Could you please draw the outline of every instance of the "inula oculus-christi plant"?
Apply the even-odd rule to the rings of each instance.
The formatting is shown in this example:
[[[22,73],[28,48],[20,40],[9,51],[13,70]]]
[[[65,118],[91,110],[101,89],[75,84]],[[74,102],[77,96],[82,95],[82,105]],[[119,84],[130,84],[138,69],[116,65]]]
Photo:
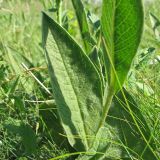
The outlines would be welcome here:
[[[79,45],[63,27],[60,15],[60,5],[64,1],[57,1],[58,7],[57,21],[53,19],[46,13],[42,13],[42,21],[43,28],[42,35],[43,39],[42,41],[53,91],[53,95],[56,102],[58,121],[59,128],[63,128],[66,137],[70,146],[70,152],[76,151],[73,155],[77,155],[72,159],[85,160],[112,160],[118,159],[145,160],[156,160],[157,156],[154,151],[154,145],[150,131],[144,118],[140,110],[132,97],[125,88],[124,83],[139,45],[143,28],[143,9],[141,0],[103,0],[102,5],[102,12],[99,26],[95,29],[96,35],[90,31],[90,24],[81,0],[72,0],[73,7],[77,18],[82,39],[83,47]]]

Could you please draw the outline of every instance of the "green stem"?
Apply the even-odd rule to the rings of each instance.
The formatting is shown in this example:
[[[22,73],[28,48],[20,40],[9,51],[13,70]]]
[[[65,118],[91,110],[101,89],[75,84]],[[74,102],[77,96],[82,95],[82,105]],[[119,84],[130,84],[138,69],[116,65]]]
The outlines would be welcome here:
[[[108,114],[108,112],[109,110],[113,99],[114,93],[113,87],[106,87],[105,91],[106,89],[105,93],[107,93],[107,95],[105,97],[104,105],[102,106],[104,106],[102,115],[102,119],[101,120],[98,128],[100,129],[100,128],[104,126],[106,118]]]
[[[104,126],[106,118],[108,114],[108,112],[110,108],[115,92],[115,87],[114,89],[115,83],[115,79],[114,66],[113,64],[114,60],[114,56],[111,56],[113,57],[110,56],[114,54],[109,54],[109,52],[104,39],[102,37],[102,42],[103,42],[105,47],[106,53],[108,57],[111,64],[110,71],[110,81],[106,83],[105,91],[104,92],[103,105],[103,109],[102,118],[99,125],[98,130],[102,127]]]
[[[61,12],[62,0],[58,0],[56,1],[57,15],[57,20],[60,25],[61,25]]]

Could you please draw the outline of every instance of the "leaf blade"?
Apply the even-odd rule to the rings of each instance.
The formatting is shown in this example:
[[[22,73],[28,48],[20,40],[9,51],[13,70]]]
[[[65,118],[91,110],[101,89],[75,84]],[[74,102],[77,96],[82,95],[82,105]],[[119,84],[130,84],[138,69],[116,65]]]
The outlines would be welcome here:
[[[107,60],[106,61],[110,63],[114,63],[112,67],[111,64],[110,64],[106,66],[109,76],[107,77],[112,77],[109,81],[110,84],[113,83],[112,85],[115,86],[115,91],[117,92],[122,86],[124,82],[129,70],[133,59],[135,55],[140,42],[143,26],[143,14],[142,1],[140,0],[120,1],[122,0],[103,0],[102,9],[101,28],[104,38],[107,49],[107,57],[105,54],[105,56]],[[113,67],[114,67],[116,73],[113,72]],[[117,77],[115,77],[115,74],[117,74]]]
[[[84,46],[87,53],[88,54],[90,53],[92,49],[95,44],[95,42],[91,35],[88,22],[85,9],[81,0],[72,0],[72,2],[77,18],[80,30],[81,36],[83,40]]]
[[[58,107],[57,106],[58,110],[62,123],[64,129],[71,145],[80,150],[87,150],[87,149],[91,142],[88,141],[87,136],[92,136],[96,134],[97,129],[98,125],[94,123],[94,118],[97,117],[97,121],[99,121],[102,108],[102,98],[101,83],[99,75],[94,66],[89,59],[81,49],[65,30],[57,24],[57,23],[44,13],[43,14],[43,43],[45,51],[50,76],[55,99]]]

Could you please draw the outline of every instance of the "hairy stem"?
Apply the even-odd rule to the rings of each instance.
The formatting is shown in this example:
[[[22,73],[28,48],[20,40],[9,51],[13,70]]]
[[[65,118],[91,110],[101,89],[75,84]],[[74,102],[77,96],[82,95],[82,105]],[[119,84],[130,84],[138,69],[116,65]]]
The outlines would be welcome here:
[[[102,37],[102,41],[104,45],[105,49],[105,51],[109,59],[111,65],[110,70],[110,81],[106,83],[105,91],[104,92],[103,105],[103,109],[102,118],[99,125],[99,129],[104,126],[106,118],[108,114],[109,109],[111,105],[113,97],[114,97],[115,91],[115,87],[114,89],[115,83],[115,74],[114,70],[115,70],[114,66],[113,62],[114,64],[114,58],[113,54],[110,54],[107,47],[104,39]]]
[[[104,105],[103,109],[102,118],[100,122],[98,129],[99,127],[99,129],[104,126],[106,118],[108,114],[108,112],[110,108],[114,94],[113,87],[106,87],[106,89],[105,90],[107,91],[105,91],[106,95],[104,99],[104,102],[103,107]]]

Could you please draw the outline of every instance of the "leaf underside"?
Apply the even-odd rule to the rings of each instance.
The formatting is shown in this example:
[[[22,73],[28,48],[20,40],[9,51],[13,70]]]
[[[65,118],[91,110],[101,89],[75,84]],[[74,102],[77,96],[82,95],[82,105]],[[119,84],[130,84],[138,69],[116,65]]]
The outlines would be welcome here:
[[[54,95],[62,125],[66,133],[66,135],[71,145],[79,151],[83,151],[88,149],[92,142],[89,139],[90,136],[95,136],[98,129],[98,124],[102,110],[102,95],[100,78],[95,68],[89,59],[77,44],[66,31],[47,15],[48,14],[43,13],[43,45],[45,52],[50,77]],[[96,118],[97,123],[94,122]]]

